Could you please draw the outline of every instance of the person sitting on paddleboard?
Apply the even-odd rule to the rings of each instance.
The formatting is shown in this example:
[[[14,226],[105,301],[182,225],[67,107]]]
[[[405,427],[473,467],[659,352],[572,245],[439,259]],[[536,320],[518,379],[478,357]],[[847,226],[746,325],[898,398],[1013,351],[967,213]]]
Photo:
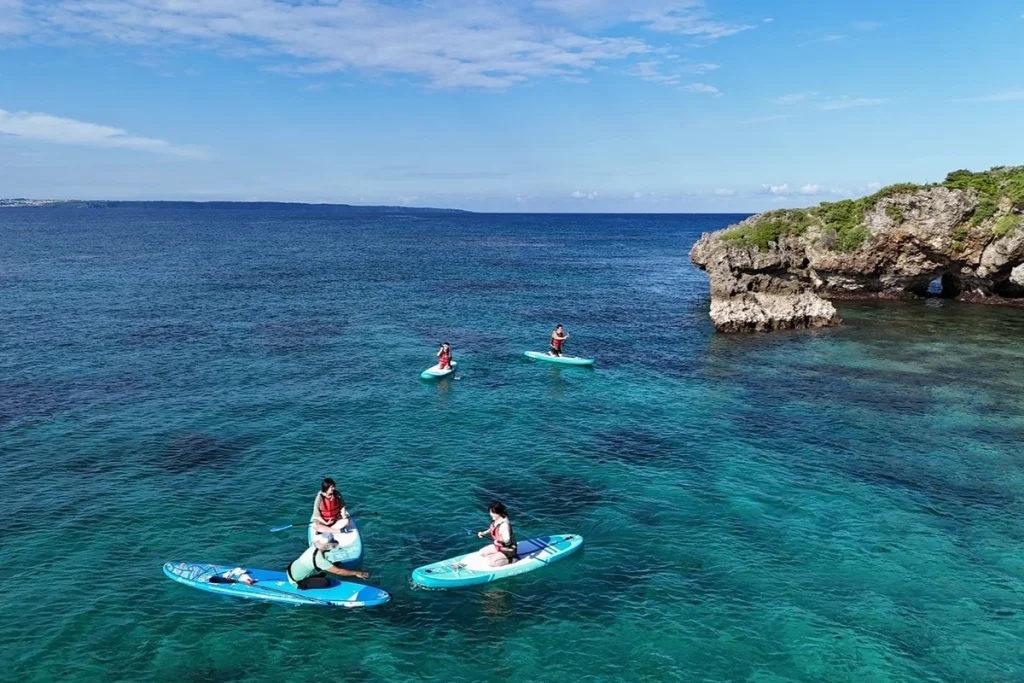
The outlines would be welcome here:
[[[563,325],[558,324],[552,334],[549,355],[561,357],[562,355],[562,348],[565,340],[569,338],[568,334],[564,332]]]
[[[314,533],[330,536],[335,533],[339,533],[349,525],[349,517],[344,499],[338,491],[334,480],[330,478],[322,479],[321,490],[317,495],[314,504],[311,522],[314,526]]]
[[[439,361],[439,369],[446,370],[451,368],[451,360],[452,354],[449,342],[443,342],[437,354]]]
[[[339,577],[354,577],[367,580],[369,573],[362,571],[355,571],[337,567],[324,555],[338,546],[336,541],[326,536],[316,536],[313,545],[309,547],[296,559],[287,566],[286,573],[289,583],[301,590],[324,588],[330,587],[330,580],[326,573],[332,574]]]
[[[503,503],[495,501],[489,507],[489,512],[492,522],[488,529],[477,534],[481,538],[491,535],[492,543],[479,551],[480,556],[489,558],[490,566],[502,566],[514,562],[517,558],[518,549],[513,530],[506,507]]]

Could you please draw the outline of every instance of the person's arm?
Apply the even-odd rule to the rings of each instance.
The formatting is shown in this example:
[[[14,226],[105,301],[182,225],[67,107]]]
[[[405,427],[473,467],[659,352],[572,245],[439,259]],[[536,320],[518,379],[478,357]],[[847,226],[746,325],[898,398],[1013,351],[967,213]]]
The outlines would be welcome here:
[[[355,577],[361,579],[365,579],[369,578],[369,573],[364,571],[355,571],[342,568],[332,565],[327,571],[338,576],[345,577]]]

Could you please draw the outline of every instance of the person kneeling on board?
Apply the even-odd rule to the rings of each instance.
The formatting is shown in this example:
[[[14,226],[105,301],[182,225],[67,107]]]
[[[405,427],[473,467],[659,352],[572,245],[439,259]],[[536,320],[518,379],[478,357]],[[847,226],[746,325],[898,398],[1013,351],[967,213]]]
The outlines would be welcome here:
[[[490,535],[493,543],[479,550],[479,555],[489,559],[490,566],[498,567],[512,563],[517,559],[518,548],[514,536],[513,528],[509,519],[506,506],[502,503],[495,501],[489,507],[489,512],[492,522],[488,529],[477,534],[481,538]]]
[[[443,342],[437,354],[439,361],[439,370],[446,370],[451,368],[451,360],[452,354],[449,342]]]
[[[550,346],[549,355],[561,357],[564,342],[569,338],[569,335],[565,332],[562,324],[558,324],[553,332],[552,331]]]
[[[329,573],[339,577],[354,577],[367,580],[369,573],[362,571],[355,571],[337,567],[324,554],[337,547],[337,542],[323,535],[315,538],[314,545],[309,547],[295,560],[287,566],[286,573],[289,583],[301,590],[311,589],[326,588],[330,586],[330,579],[325,573]]]
[[[329,539],[333,534],[342,532],[349,525],[349,517],[344,499],[338,491],[334,480],[330,478],[322,479],[321,490],[315,498],[311,522],[314,527],[314,532],[319,535],[326,535]]]

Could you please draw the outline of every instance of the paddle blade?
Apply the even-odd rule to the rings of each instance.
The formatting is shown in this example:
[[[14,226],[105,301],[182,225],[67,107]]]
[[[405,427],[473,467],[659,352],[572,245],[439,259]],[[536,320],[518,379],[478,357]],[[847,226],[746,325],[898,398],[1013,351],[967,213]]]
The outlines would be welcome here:
[[[295,524],[291,524],[287,525],[269,528],[270,533],[275,533],[286,530],[292,528]]]

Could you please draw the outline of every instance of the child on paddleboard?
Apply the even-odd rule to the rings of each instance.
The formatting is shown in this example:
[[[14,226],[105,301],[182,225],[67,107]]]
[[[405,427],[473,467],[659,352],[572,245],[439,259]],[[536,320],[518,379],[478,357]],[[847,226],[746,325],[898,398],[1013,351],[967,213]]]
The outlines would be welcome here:
[[[478,554],[489,561],[489,565],[493,567],[503,566],[514,562],[517,558],[518,548],[506,507],[503,503],[495,501],[489,507],[489,512],[492,522],[488,529],[477,533],[478,537],[483,538],[490,535],[493,542],[480,550]]]
[[[558,324],[552,333],[549,354],[553,356],[561,357],[564,342],[569,338],[569,334],[565,332],[562,324]]]
[[[315,534],[324,535],[331,539],[335,533],[340,533],[349,525],[349,517],[344,499],[338,491],[334,480],[326,477],[322,482],[320,491],[315,498],[311,520]]]
[[[439,370],[446,370],[451,368],[451,364],[452,354],[449,342],[443,342],[439,350],[436,354],[439,360]]]

